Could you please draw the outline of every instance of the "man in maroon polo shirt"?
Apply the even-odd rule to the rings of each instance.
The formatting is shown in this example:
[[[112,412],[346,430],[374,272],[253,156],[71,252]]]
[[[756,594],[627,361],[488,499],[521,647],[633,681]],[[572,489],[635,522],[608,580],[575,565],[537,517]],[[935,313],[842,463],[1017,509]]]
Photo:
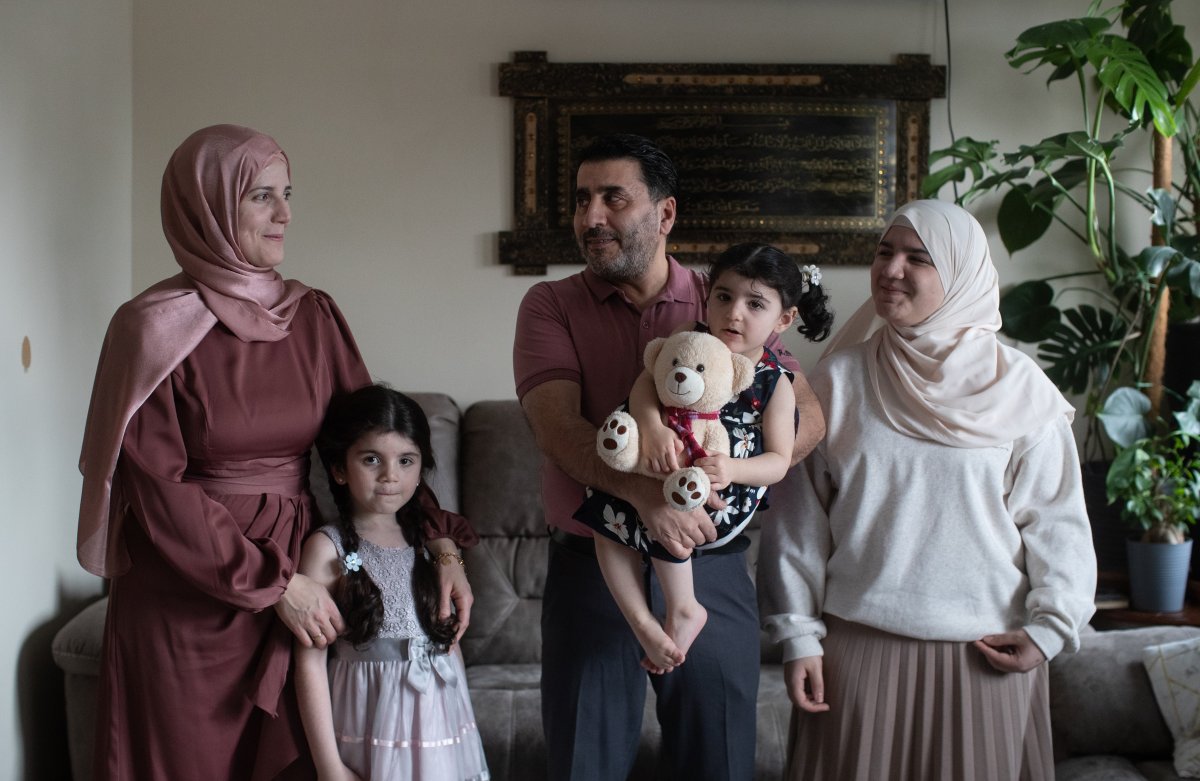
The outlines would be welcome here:
[[[702,508],[683,514],[668,508],[662,496],[660,480],[613,472],[595,455],[597,425],[627,396],[640,371],[646,342],[669,333],[682,322],[705,319],[706,280],[666,255],[666,239],[675,221],[677,176],[669,157],[646,139],[626,134],[601,138],[582,153],[576,177],[575,235],[588,267],[563,280],[535,284],[524,297],[518,316],[513,356],[517,392],[543,454],[542,491],[551,540],[543,607],[542,715],[548,751],[550,779],[625,779],[631,770],[639,740],[647,674],[639,664],[643,652],[608,591],[594,556],[590,528],[572,518],[589,485],[631,502],[654,537],[675,556],[686,557],[695,546],[715,537],[715,528]],[[668,675],[653,677],[663,735],[660,778],[750,779],[754,772],[755,724],[760,652],[756,598],[742,550],[728,546],[694,560],[695,589],[710,618],[681,666]],[[819,406],[793,357],[779,343],[770,345],[797,375],[794,384],[801,423],[794,458],[802,459],[825,433]],[[661,607],[661,592],[649,573],[655,609]]]

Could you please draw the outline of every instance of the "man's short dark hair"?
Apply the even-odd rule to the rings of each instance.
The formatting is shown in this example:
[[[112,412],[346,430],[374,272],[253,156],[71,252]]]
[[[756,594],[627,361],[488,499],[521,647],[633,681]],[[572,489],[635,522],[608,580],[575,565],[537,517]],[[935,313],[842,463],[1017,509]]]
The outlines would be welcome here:
[[[643,180],[652,199],[657,202],[669,197],[676,197],[678,188],[678,176],[674,165],[668,156],[647,138],[633,134],[613,134],[599,138],[584,148],[579,157],[579,166],[583,163],[624,159],[633,159],[639,163]]]

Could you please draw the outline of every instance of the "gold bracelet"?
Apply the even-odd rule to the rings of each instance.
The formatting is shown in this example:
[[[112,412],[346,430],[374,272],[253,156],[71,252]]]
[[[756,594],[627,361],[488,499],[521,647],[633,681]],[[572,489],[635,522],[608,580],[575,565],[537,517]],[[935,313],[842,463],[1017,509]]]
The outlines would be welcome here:
[[[463,557],[458,553],[448,551],[444,551],[433,556],[432,560],[434,564],[445,565],[451,562],[456,563],[463,567],[465,573],[465,562]]]

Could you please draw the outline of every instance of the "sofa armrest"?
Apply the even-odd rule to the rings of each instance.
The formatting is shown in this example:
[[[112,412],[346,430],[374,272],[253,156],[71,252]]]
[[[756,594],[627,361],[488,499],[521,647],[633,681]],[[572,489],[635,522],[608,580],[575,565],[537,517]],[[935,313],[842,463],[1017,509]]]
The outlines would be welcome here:
[[[106,596],[89,605],[63,626],[56,635],[52,643],[52,656],[58,667],[66,673],[98,677],[104,626],[108,600]]]
[[[52,641],[51,651],[55,664],[63,670],[67,726],[67,744],[74,781],[88,781],[90,777],[97,691],[108,599],[104,597],[87,606],[61,628]]]

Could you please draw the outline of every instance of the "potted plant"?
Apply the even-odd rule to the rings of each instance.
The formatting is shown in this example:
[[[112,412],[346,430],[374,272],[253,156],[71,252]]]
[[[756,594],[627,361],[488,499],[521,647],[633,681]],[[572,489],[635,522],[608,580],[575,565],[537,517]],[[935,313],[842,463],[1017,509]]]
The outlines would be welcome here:
[[[1106,444],[1100,415],[1136,398],[1146,426],[1160,426],[1165,333],[1169,320],[1188,321],[1200,313],[1200,241],[1196,234],[1196,210],[1200,197],[1200,115],[1190,99],[1200,71],[1182,27],[1171,20],[1171,0],[1124,0],[1105,10],[1094,0],[1083,17],[1043,24],[1024,31],[1006,57],[1012,68],[1048,72],[1047,86],[1074,85],[1081,109],[1080,123],[1004,154],[996,143],[964,137],[930,155],[935,169],[922,185],[928,197],[952,183],[970,182],[956,201],[964,205],[988,193],[1002,196],[996,220],[1000,236],[1010,255],[1034,246],[1055,225],[1081,242],[1080,269],[1017,284],[1002,295],[1003,333],[1016,340],[1034,344],[1050,378],[1066,393],[1082,396],[1086,432],[1082,449],[1083,461],[1106,462],[1115,447],[1122,456],[1137,438]],[[1131,146],[1145,148],[1153,138],[1154,186],[1145,190],[1146,170],[1126,167],[1122,157]],[[1120,233],[1121,214],[1130,210],[1145,215],[1147,230],[1133,239]],[[1156,432],[1152,452],[1168,454],[1184,441],[1176,428]],[[1112,467],[1126,469],[1133,454]],[[1180,165],[1171,163],[1177,147]],[[1151,453],[1150,445],[1133,452]],[[1092,507],[1093,521],[1102,514]]]
[[[1157,612],[1173,612],[1182,610],[1192,543],[1187,534],[1200,512],[1200,380],[1192,383],[1182,410],[1151,425],[1145,417],[1152,403],[1146,395],[1132,388],[1120,388],[1110,396],[1098,417],[1118,450],[1106,477],[1108,501],[1119,506],[1123,518],[1142,533],[1140,540],[1128,540],[1131,601],[1133,609]]]

